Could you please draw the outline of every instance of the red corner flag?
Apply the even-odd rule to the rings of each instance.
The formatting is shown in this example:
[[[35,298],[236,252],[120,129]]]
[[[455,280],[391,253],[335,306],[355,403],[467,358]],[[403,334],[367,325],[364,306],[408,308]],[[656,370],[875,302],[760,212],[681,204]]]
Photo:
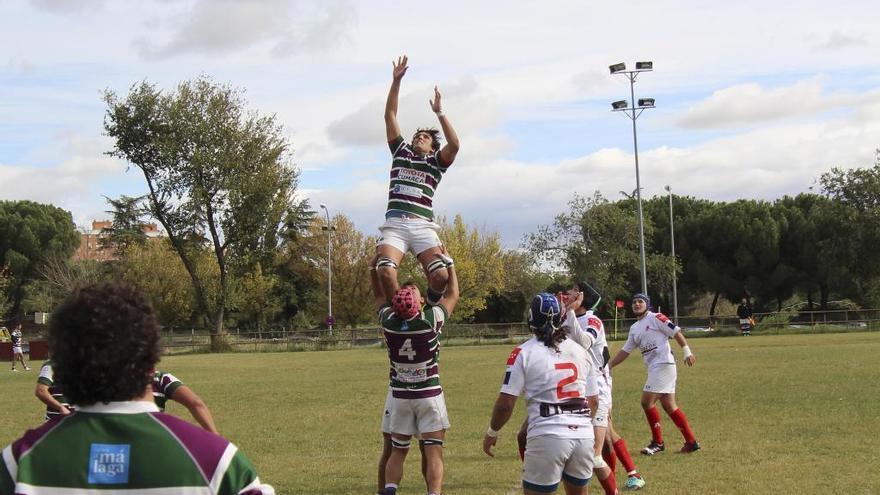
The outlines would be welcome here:
[[[623,300],[617,299],[615,301],[616,308],[624,308],[625,303],[624,302]]]

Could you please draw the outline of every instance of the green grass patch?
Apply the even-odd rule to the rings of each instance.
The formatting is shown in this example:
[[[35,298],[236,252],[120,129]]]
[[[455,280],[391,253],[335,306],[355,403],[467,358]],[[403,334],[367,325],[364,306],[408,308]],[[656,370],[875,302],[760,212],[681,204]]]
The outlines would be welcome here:
[[[880,351],[880,332],[701,339],[691,343],[698,360],[694,368],[679,367],[679,405],[686,413],[704,450],[688,456],[673,453],[681,445],[681,436],[667,417],[662,418],[668,451],[648,459],[636,453],[650,438],[638,401],[645,376],[639,355],[634,355],[615,372],[614,406],[616,423],[648,483],[646,493],[761,494],[876,493],[880,484],[880,455],[873,447],[878,419],[880,369],[875,360]],[[241,447],[255,463],[262,478],[274,485],[280,494],[374,494],[376,463],[382,440],[378,428],[387,385],[387,358],[383,349],[377,347],[344,351],[167,355],[160,367],[180,377],[208,402],[221,432]],[[512,345],[450,346],[441,352],[441,370],[452,426],[447,438],[445,494],[505,494],[518,485],[521,468],[513,436],[524,414],[522,400],[514,417],[502,431],[495,459],[488,458],[479,449]],[[0,391],[3,413],[0,417],[0,444],[5,445],[42,420],[43,408],[33,394],[39,363],[33,363],[34,372],[0,373]],[[424,485],[418,470],[418,451],[410,453],[400,494],[424,494]],[[168,412],[189,419],[184,408],[170,402]],[[591,483],[593,493],[602,493],[598,483]]]

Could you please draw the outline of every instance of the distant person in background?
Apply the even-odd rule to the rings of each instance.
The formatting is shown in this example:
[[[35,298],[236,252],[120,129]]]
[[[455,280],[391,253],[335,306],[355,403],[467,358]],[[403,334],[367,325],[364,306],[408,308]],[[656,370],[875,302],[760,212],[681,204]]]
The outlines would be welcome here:
[[[186,407],[194,419],[206,430],[216,434],[218,433],[211,413],[207,406],[199,396],[172,374],[157,369],[152,376],[151,387],[154,401],[161,412],[165,411],[167,400],[172,400]],[[65,416],[71,413],[74,408],[68,401],[61,388],[55,383],[52,361],[48,360],[41,367],[35,391],[35,396],[46,405],[46,421],[58,416]]]
[[[99,284],[76,290],[54,311],[49,328],[49,345],[54,367],[55,379],[77,409],[72,414],[56,418],[26,433],[3,450],[0,466],[0,495],[48,493],[59,495],[94,493],[199,493],[223,495],[270,495],[275,493],[271,486],[261,483],[252,464],[238,448],[227,440],[168,414],[161,413],[155,403],[151,384],[161,352],[159,329],[155,314],[149,302],[136,289],[120,284]]]
[[[743,297],[741,303],[737,309],[737,313],[739,320],[742,336],[750,336],[750,333],[753,326],[753,321],[752,317],[753,313],[747,298]]]
[[[627,340],[622,348],[608,364],[611,369],[623,362],[633,350],[640,349],[647,372],[647,379],[642,393],[641,404],[652,433],[652,441],[640,452],[645,455],[654,455],[665,450],[660,420],[660,414],[655,405],[658,400],[683,435],[685,442],[679,453],[691,453],[700,449],[683,411],[677,407],[675,390],[677,375],[676,363],[668,339],[673,338],[682,348],[685,363],[692,367],[696,360],[681,330],[663,314],[650,311],[650,299],[646,294],[638,293],[632,297],[632,310],[638,320],[631,326]]]
[[[10,334],[11,338],[13,355],[12,358],[12,366],[11,371],[16,373],[16,359],[20,362],[25,371],[30,371],[31,369],[26,363],[23,358],[22,337],[22,325],[20,321],[15,321],[10,325],[12,329]]]

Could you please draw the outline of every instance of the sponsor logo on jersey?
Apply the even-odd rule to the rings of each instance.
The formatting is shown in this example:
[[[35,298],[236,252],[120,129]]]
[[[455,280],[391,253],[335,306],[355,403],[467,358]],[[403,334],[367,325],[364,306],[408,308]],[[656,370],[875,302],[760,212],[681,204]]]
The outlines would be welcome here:
[[[416,170],[406,169],[399,169],[397,179],[415,183],[424,184],[427,176],[426,172]]]
[[[88,482],[91,484],[124,484],[128,482],[130,461],[130,444],[99,444],[91,444],[88,469]]]
[[[423,193],[422,189],[412,186],[408,186],[399,184],[395,184],[393,189],[393,193],[417,198],[421,198]]]
[[[657,349],[657,346],[656,345],[652,347],[644,347],[640,348],[642,354],[646,354],[652,352]]]

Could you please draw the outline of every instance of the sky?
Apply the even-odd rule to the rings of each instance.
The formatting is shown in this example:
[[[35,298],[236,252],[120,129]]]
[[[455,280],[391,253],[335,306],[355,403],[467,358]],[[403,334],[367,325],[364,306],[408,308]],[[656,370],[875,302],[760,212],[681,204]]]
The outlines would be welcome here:
[[[177,83],[203,75],[244,89],[250,110],[277,116],[292,147],[294,163],[300,171],[298,194],[315,207],[324,202],[332,215],[345,214],[364,232],[372,235],[383,221],[390,161],[382,117],[394,58],[406,53],[410,68],[402,83],[398,117],[405,137],[421,126],[438,126],[427,102],[438,85],[445,113],[461,138],[461,151],[436,191],[435,212],[448,218],[460,213],[467,224],[500,235],[505,248],[518,247],[524,235],[552,222],[575,194],[591,195],[596,191],[613,200],[636,189],[631,120],[611,111],[610,102],[630,97],[627,79],[609,74],[609,64],[653,60],[655,71],[641,74],[635,85],[636,98],[655,97],[657,106],[637,118],[642,197],[664,194],[666,184],[675,193],[720,201],[775,198],[810,191],[825,170],[872,166],[880,140],[880,2],[855,0],[783,2],[751,1],[476,1],[410,2],[375,0],[0,0],[0,200],[31,200],[54,204],[70,211],[80,227],[108,216],[105,197],[142,195],[146,188],[138,169],[107,155],[114,143],[103,134],[104,90],[123,95],[142,79],[171,91]]]

